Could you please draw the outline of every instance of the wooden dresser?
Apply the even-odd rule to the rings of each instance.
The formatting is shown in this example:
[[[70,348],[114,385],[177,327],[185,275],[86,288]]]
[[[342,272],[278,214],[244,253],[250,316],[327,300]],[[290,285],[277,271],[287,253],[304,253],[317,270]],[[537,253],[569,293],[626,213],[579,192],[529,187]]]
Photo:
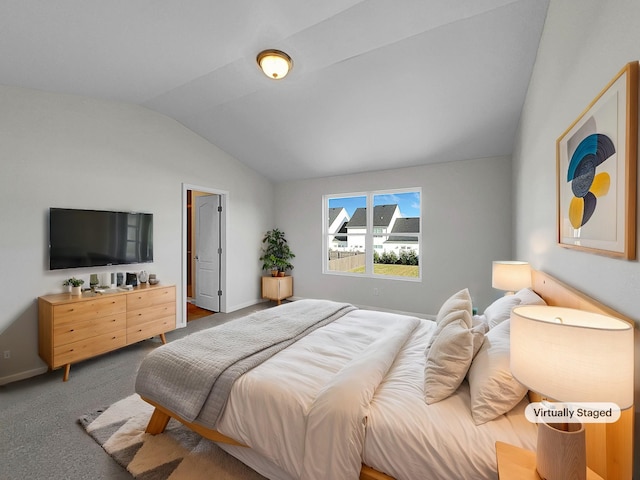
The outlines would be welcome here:
[[[67,382],[71,364],[83,360],[120,348],[157,335],[166,343],[165,333],[175,329],[176,319],[175,286],[155,285],[143,285],[128,291],[118,291],[113,293],[97,294],[87,292],[80,296],[73,296],[68,293],[47,295],[38,298],[39,318],[39,355],[48,365],[51,370],[65,365],[63,380]]]

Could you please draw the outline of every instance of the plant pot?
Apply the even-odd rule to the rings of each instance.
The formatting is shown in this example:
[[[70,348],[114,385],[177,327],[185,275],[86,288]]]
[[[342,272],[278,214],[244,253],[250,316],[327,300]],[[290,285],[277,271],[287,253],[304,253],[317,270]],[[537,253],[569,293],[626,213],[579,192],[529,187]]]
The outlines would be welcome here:
[[[63,285],[63,292],[66,293],[71,293],[72,286],[70,285]]]
[[[80,286],[73,286],[71,289],[71,294],[76,296],[80,296],[82,293],[82,287]]]
[[[278,270],[271,270],[271,276],[274,277],[278,276],[278,272],[279,274]]]
[[[278,276],[280,277],[284,277],[285,276],[285,272],[278,272]]]

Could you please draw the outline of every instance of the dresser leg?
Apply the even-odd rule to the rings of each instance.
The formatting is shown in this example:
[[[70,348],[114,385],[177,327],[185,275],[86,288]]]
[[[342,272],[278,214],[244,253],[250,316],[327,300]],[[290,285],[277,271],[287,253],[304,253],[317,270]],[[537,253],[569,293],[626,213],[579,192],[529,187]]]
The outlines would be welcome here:
[[[164,333],[161,333],[159,336],[162,342],[162,344],[166,344],[167,342],[166,343],[166,338]]]
[[[67,364],[66,363],[63,377],[63,381],[65,382],[69,380],[68,379],[69,377],[71,364]]]

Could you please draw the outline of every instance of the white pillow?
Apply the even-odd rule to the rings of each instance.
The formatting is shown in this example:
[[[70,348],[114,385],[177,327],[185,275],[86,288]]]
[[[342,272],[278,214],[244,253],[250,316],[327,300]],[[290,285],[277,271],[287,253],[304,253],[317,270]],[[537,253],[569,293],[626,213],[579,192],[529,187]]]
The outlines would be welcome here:
[[[459,311],[459,318],[448,322],[435,338],[431,346],[427,349],[424,375],[425,379],[425,400],[427,404],[435,403],[448,397],[457,389],[463,380],[468,370],[472,360],[474,339],[471,331],[463,319],[462,311]]]
[[[481,319],[478,315],[472,317],[472,326],[471,330],[473,337],[473,358],[476,355],[483,343],[485,338],[485,334],[489,331],[489,327],[487,322]]]
[[[521,299],[515,295],[506,295],[496,300],[485,310],[484,315],[488,323],[490,330],[506,320],[510,319],[512,309],[516,306],[520,305]]]
[[[455,319],[456,312],[461,311],[460,310],[468,312],[468,318],[464,319],[467,325],[467,328],[471,328],[472,302],[469,291],[466,288],[453,295],[443,303],[436,317],[436,323],[439,324],[446,321],[449,318],[453,316],[453,319]]]
[[[463,289],[450,297],[443,303],[436,317],[436,322],[437,326],[432,336],[429,340],[425,353],[428,354],[430,348],[436,338],[447,324],[458,319],[462,319],[469,329],[472,325],[471,315],[472,317],[472,301],[468,289]]]
[[[510,321],[505,321],[489,331],[485,336],[485,340],[474,359],[467,376],[470,387],[471,411],[474,422],[478,425],[488,422],[509,411],[517,405],[527,392],[527,388],[521,384],[512,376],[510,368]]]
[[[541,306],[547,305],[544,299],[539,296],[530,288],[523,288],[514,295],[519,298],[521,305],[543,305]]]

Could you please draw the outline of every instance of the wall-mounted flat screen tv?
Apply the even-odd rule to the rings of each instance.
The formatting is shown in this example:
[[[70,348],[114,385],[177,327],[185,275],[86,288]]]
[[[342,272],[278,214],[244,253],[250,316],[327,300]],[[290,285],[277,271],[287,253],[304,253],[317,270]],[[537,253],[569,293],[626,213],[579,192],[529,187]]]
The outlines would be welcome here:
[[[145,263],[153,261],[153,214],[110,211],[50,208],[49,213],[49,265],[51,270],[84,267]]]

